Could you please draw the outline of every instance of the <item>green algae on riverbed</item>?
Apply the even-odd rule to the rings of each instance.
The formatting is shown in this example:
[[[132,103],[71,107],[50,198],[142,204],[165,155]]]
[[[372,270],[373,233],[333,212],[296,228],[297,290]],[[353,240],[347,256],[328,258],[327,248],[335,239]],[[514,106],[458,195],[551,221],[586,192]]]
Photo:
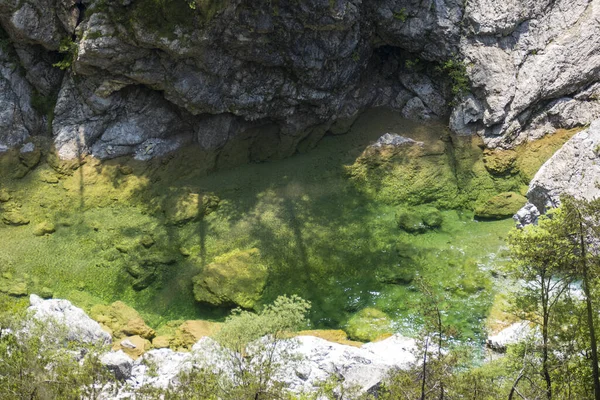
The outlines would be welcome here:
[[[315,327],[345,327],[354,314],[369,307],[387,313],[396,328],[408,333],[420,321],[414,310],[422,297],[413,279],[418,276],[430,282],[447,297],[448,315],[467,337],[477,334],[492,302],[491,273],[512,221],[476,222],[468,209],[504,191],[521,191],[526,182],[518,158],[509,169],[487,171],[485,157],[476,139],[454,139],[440,125],[421,125],[403,120],[387,110],[374,110],[361,117],[348,135],[325,137],[316,149],[281,161],[247,165],[206,175],[216,157],[190,149],[145,164],[123,159],[104,163],[88,158],[79,168],[43,163],[20,179],[14,179],[14,163],[3,161],[1,189],[11,198],[0,204],[2,215],[15,212],[30,223],[18,226],[0,225],[0,270],[7,285],[18,284],[29,292],[51,291],[55,297],[67,298],[89,310],[95,304],[120,300],[137,309],[150,325],[157,329],[170,320],[223,318],[227,311],[194,302],[192,279],[219,256],[238,250],[258,249],[270,275],[261,302],[269,302],[281,294],[298,294],[313,302],[311,319]],[[378,166],[365,156],[365,148],[385,132],[393,132],[425,142],[424,153],[408,159],[405,153],[393,152]],[[395,216],[401,207],[416,206],[424,202],[442,209],[442,226],[416,235],[399,229]],[[35,236],[34,232],[39,224],[51,224],[56,232]],[[545,151],[537,160],[538,166],[553,153]]]

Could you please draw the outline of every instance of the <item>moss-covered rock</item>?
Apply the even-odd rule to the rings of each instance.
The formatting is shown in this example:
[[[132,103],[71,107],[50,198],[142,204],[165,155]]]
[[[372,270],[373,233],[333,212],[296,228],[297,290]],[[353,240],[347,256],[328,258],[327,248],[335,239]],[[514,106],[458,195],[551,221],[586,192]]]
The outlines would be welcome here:
[[[544,163],[559,149],[577,132],[583,128],[576,128],[568,130],[558,130],[553,134],[547,135],[540,139],[521,146],[517,148],[518,156],[516,163],[521,177],[527,185],[532,180],[534,176]]]
[[[150,235],[145,235],[140,239],[140,243],[143,247],[148,249],[148,248],[152,247],[155,243],[155,242],[154,238]]]
[[[30,222],[29,218],[22,214],[21,210],[14,209],[16,210],[9,210],[2,213],[2,221],[7,225],[16,226],[20,226],[29,224]]]
[[[113,351],[123,350],[128,356],[135,360],[143,355],[145,352],[150,350],[152,346],[150,341],[141,337],[136,335],[134,336],[126,337],[116,342],[112,347]]]
[[[2,279],[0,282],[0,292],[6,293],[10,296],[15,297],[21,297],[29,295],[28,289],[28,285],[26,281],[21,279]]]
[[[97,305],[91,308],[90,316],[98,322],[110,332],[116,338],[120,338],[128,336],[139,336],[146,339],[150,339],[155,336],[155,332],[151,327],[147,326],[136,310],[120,301],[117,301],[108,306],[104,305]]]
[[[191,193],[186,195],[185,195],[178,198],[173,201],[166,210],[166,217],[168,222],[174,224],[182,224],[197,219],[201,214],[201,196],[196,193]]]
[[[517,193],[511,192],[505,192],[492,197],[487,200],[475,208],[475,217],[485,219],[499,219],[511,217],[527,202],[527,199],[523,196]]]
[[[423,147],[414,145],[397,147],[387,146],[367,148],[347,170],[359,190],[374,200],[390,204],[400,204],[417,205],[430,203],[437,207],[448,208],[473,208],[475,203],[481,203],[494,196],[506,192],[524,193],[526,186],[540,167],[566,140],[573,135],[574,131],[558,131],[554,134],[530,143],[526,143],[513,150],[483,150],[484,146],[479,136],[467,137],[450,136],[450,140],[435,140]],[[433,152],[433,147],[440,148]]]
[[[158,273],[155,271],[146,271],[146,272],[133,281],[132,288],[137,291],[140,291],[149,287],[153,283],[155,282],[158,277]]]
[[[140,291],[145,289],[155,282],[158,277],[157,266],[152,264],[148,264],[128,263],[125,268],[126,272],[134,279],[132,283],[132,288],[137,291]]]
[[[9,201],[11,198],[11,196],[9,192],[5,189],[0,189],[0,203],[4,203]]]
[[[424,224],[430,228],[437,228],[441,227],[443,222],[443,218],[442,214],[438,209],[431,207],[426,207],[420,210],[420,214]]]
[[[414,268],[410,265],[405,265],[400,264],[396,265],[389,265],[378,268],[375,273],[378,281],[382,283],[391,284],[408,284],[412,282],[416,276],[416,272]]]
[[[426,231],[427,229],[420,215],[416,214],[413,209],[402,209],[397,211],[395,216],[397,225],[400,229],[410,233],[420,233]]]
[[[54,173],[50,171],[46,170],[47,171],[42,171],[39,176],[40,181],[50,184],[58,184],[59,180],[57,175]]]
[[[125,269],[128,274],[132,277],[137,279],[138,278],[144,275],[146,271],[145,270],[141,265],[132,263],[130,263],[126,265]]]
[[[429,229],[440,228],[443,222],[443,217],[441,213],[437,208],[425,206],[423,207],[416,207],[402,208],[397,211],[395,216],[397,225],[401,229],[410,233],[422,233]]]
[[[56,229],[53,223],[49,221],[43,221],[35,226],[33,232],[34,236],[43,236],[45,235],[54,233]]]
[[[238,306],[249,309],[254,307],[260,299],[268,278],[268,269],[263,263],[258,249],[254,248],[247,250],[235,250],[218,257],[204,268],[201,273],[193,278],[194,294],[197,301],[204,302],[217,306]]]
[[[513,150],[485,150],[483,159],[485,167],[492,175],[503,175],[515,172],[517,156],[517,152]]]
[[[220,323],[202,320],[189,320],[180,325],[176,332],[174,337],[171,342],[171,345],[176,348],[190,349],[195,343],[203,337],[211,336],[218,332],[221,328],[222,324]]]
[[[15,165],[12,171],[12,177],[16,179],[20,179],[25,177],[29,172],[30,168],[23,164],[17,164],[19,165]]]
[[[49,288],[43,285],[39,277],[30,275],[26,273],[19,273],[17,276],[10,272],[4,272],[0,277],[0,293],[4,293],[13,297],[22,297],[34,293],[45,299],[52,298],[53,296],[53,291]]]
[[[455,174],[452,167],[452,157],[450,153],[436,151],[432,153],[426,148],[416,145],[398,147],[388,146],[367,148],[354,164],[346,168],[352,180],[358,185],[359,189],[375,199],[390,204],[398,204],[402,203],[413,205],[432,203],[438,206],[449,207],[456,206],[459,190]]]
[[[53,298],[54,295],[53,290],[47,287],[42,287],[38,290],[35,291],[37,292],[36,294],[42,298],[45,299],[49,299]]]
[[[162,336],[157,336],[153,339],[152,340],[152,347],[156,349],[167,348],[171,347],[171,344],[174,338],[172,336],[166,335],[160,335]]]
[[[137,335],[147,339],[152,339],[155,335],[155,331],[147,325],[141,317],[137,317],[128,321],[126,325],[122,328],[122,332],[126,335],[133,336]]]
[[[34,168],[40,161],[41,157],[41,152],[39,148],[33,145],[33,143],[29,143],[24,145],[21,151],[20,150],[19,158],[21,162],[26,168],[30,169]]]
[[[373,341],[382,336],[393,333],[392,329],[391,320],[387,314],[375,308],[364,308],[352,317],[351,317],[346,326],[346,331],[351,339],[352,339],[364,342],[369,341]]]
[[[121,252],[127,255],[128,262],[125,265],[125,270],[134,280],[132,283],[132,288],[137,291],[145,289],[155,282],[159,276],[159,272],[168,266],[177,263],[177,254],[164,248],[157,248],[151,245],[152,249],[148,250],[144,244],[148,245],[153,242],[145,241],[142,237],[141,241],[129,242],[130,245],[123,244],[116,248]]]

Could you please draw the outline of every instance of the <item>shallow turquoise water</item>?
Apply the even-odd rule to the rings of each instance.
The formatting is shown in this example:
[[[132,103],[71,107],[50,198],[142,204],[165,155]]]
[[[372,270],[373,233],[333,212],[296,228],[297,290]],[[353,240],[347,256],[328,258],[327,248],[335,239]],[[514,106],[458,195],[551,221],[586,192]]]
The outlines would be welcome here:
[[[160,191],[190,188],[203,193],[212,192],[221,199],[219,209],[198,222],[191,222],[182,226],[164,225],[161,214],[152,212],[143,207],[115,201],[107,205],[52,210],[48,205],[44,212],[56,222],[56,233],[43,237],[32,237],[32,226],[0,228],[0,269],[32,277],[35,287],[49,286],[57,297],[66,297],[81,305],[122,300],[134,307],[155,327],[173,319],[221,318],[228,312],[195,303],[190,279],[217,256],[237,248],[258,248],[270,270],[270,277],[262,302],[270,302],[280,294],[298,294],[312,302],[311,321],[315,328],[343,328],[352,315],[364,308],[373,307],[384,311],[393,319],[395,330],[408,334],[417,329],[421,321],[419,307],[423,297],[415,283],[414,277],[425,279],[440,296],[449,323],[455,324],[466,337],[477,337],[493,299],[491,271],[503,261],[499,255],[513,221],[476,222],[470,213],[453,210],[442,210],[444,222],[440,228],[420,234],[406,233],[396,226],[395,215],[399,207],[374,201],[351,182],[345,167],[352,164],[368,145],[386,132],[395,132],[429,143],[441,143],[448,134],[443,126],[418,124],[404,120],[392,113],[375,110],[359,120],[348,135],[325,137],[316,149],[284,160],[244,166],[203,176],[194,173],[194,165],[187,165],[189,172],[171,176],[166,180],[147,183],[147,188]],[[168,260],[158,268],[158,279],[145,290],[135,291],[124,268],[136,261],[130,250],[144,235],[151,235],[157,243],[152,248],[136,250],[144,256]],[[61,182],[35,196],[23,188],[20,200],[25,210],[51,198],[59,202],[68,185]],[[88,192],[81,192],[81,204],[93,204],[83,198]],[[121,190],[121,182],[116,179],[115,190]]]

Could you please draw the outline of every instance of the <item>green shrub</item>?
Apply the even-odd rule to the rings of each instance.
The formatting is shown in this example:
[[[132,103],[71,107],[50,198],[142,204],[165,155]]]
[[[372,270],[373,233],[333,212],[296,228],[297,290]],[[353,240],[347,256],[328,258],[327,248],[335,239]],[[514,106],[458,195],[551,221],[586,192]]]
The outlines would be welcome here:
[[[276,372],[283,366],[297,359],[292,351],[295,347],[297,341],[289,338],[291,332],[297,331],[307,326],[307,315],[311,304],[297,296],[281,296],[257,314],[239,309],[234,310],[223,325],[221,330],[215,335],[215,339],[222,347],[222,356],[225,363],[224,369],[233,374],[227,374],[204,367],[197,367],[189,371],[182,372],[179,377],[181,384],[172,389],[173,398],[219,399],[223,400],[252,399],[286,399],[285,384],[277,379]]]
[[[0,398],[4,400],[39,399],[97,399],[102,391],[110,392],[110,387],[117,389],[118,385],[110,372],[100,363],[99,356],[106,349],[96,346],[69,342],[66,338],[65,328],[55,323],[40,322],[30,317],[21,314],[0,320],[0,359],[2,363],[0,370]]]
[[[394,13],[393,15],[394,19],[398,20],[405,23],[408,18],[408,16],[405,8],[403,8],[399,11]]]
[[[78,44],[69,37],[66,37],[61,40],[59,47],[59,52],[64,55],[62,60],[52,65],[62,70],[70,69],[77,56],[78,50]]]
[[[440,66],[438,67],[438,71],[443,72],[447,74],[451,81],[452,86],[451,87],[452,93],[456,96],[462,95],[468,93],[470,89],[470,82],[468,77],[467,72],[466,66],[464,62],[455,58],[453,58],[448,60]]]

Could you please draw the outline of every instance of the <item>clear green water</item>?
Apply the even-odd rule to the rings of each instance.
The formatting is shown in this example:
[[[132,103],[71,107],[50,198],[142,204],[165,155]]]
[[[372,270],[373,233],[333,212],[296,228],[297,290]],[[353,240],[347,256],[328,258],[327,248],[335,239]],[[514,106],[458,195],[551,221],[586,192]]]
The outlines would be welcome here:
[[[117,174],[114,166],[88,165],[56,184],[43,183],[39,177],[52,171],[44,164],[20,180],[7,180],[1,185],[10,191],[13,200],[1,206],[6,209],[12,204],[31,219],[30,225],[18,227],[0,225],[0,270],[12,279],[26,280],[30,293],[45,287],[52,289],[55,297],[65,297],[86,308],[96,303],[122,300],[134,307],[155,327],[174,319],[222,318],[228,311],[198,304],[193,300],[191,278],[218,255],[239,248],[258,247],[271,272],[263,303],[283,294],[297,294],[313,302],[311,320],[316,328],[343,327],[354,313],[366,307],[376,307],[391,316],[398,330],[408,334],[418,323],[417,304],[422,295],[410,280],[416,276],[427,278],[445,297],[449,319],[468,337],[477,337],[494,298],[490,272],[498,264],[505,235],[513,225],[512,221],[476,222],[469,211],[444,210],[442,228],[422,234],[405,233],[396,226],[395,214],[399,206],[375,199],[350,180],[346,167],[353,164],[367,146],[384,133],[394,132],[425,141],[428,146],[446,147],[448,133],[440,126],[424,126],[403,120],[391,113],[375,110],[359,120],[348,135],[325,137],[315,150],[280,161],[249,165],[205,175],[187,158],[156,162],[147,166],[133,165],[133,174]],[[218,210],[199,221],[179,226],[165,225],[163,213],[167,199],[183,190],[215,193],[221,200]],[[158,279],[146,289],[137,292],[124,268],[141,259],[156,259]],[[40,237],[32,235],[35,224],[44,220],[56,224],[55,234]],[[156,243],[147,249],[138,244],[148,234]]]

